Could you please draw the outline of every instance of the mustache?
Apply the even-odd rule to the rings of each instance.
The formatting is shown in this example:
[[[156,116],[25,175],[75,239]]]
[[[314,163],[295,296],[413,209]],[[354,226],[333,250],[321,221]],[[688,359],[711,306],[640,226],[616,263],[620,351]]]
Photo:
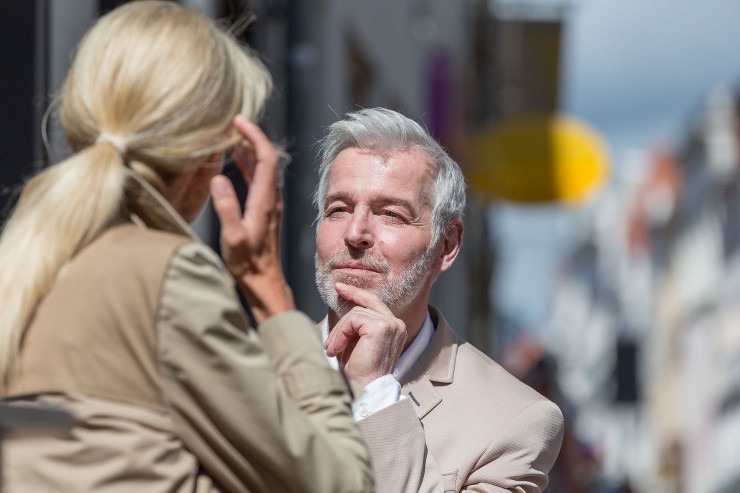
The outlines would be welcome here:
[[[357,267],[372,270],[384,274],[389,271],[389,267],[387,263],[381,260],[372,257],[368,255],[364,255],[358,258],[355,258],[348,255],[341,254],[337,254],[330,257],[325,264],[331,269],[334,269],[349,266]]]

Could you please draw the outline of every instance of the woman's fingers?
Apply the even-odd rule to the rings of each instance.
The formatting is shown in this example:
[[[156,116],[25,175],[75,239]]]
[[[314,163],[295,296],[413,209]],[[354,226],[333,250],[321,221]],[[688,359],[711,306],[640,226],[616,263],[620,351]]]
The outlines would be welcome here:
[[[278,166],[278,156],[272,144],[262,130],[256,125],[248,121],[242,115],[237,115],[234,119],[234,124],[237,129],[252,145],[255,159],[253,170],[250,177],[246,167],[242,172],[249,186],[249,191],[245,205],[244,220],[245,225],[257,236],[262,236],[267,232],[271,217],[281,206],[280,197],[276,185]]]
[[[241,218],[241,212],[237,196],[229,179],[222,175],[218,175],[213,178],[210,183],[210,191],[214,208],[221,224],[221,232],[223,238],[229,238],[235,236],[242,229]]]

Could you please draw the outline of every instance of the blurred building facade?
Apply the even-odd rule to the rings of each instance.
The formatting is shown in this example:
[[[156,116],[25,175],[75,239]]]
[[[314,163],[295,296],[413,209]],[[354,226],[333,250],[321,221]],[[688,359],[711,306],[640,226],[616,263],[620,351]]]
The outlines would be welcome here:
[[[653,252],[656,269],[655,329],[647,348],[653,359],[646,381],[651,387],[650,416],[656,426],[661,463],[680,466],[667,477],[685,492],[728,492],[740,489],[740,459],[736,440],[740,433],[740,338],[737,331],[740,312],[740,254],[739,249],[740,227],[738,155],[740,141],[738,103],[728,90],[721,87],[709,94],[704,108],[688,130],[686,138],[677,155],[683,183],[668,221],[652,232],[656,246]]]
[[[676,149],[634,156],[637,162],[623,168],[637,171],[616,176],[607,192],[600,198],[560,272],[547,343],[559,362],[559,381],[565,395],[574,404],[576,433],[595,450],[600,459],[606,486],[630,483],[635,491],[728,493],[740,489],[740,456],[736,444],[740,433],[740,338],[737,331],[740,312],[740,214],[738,160],[738,102],[727,89],[717,88],[687,128],[685,138]]]

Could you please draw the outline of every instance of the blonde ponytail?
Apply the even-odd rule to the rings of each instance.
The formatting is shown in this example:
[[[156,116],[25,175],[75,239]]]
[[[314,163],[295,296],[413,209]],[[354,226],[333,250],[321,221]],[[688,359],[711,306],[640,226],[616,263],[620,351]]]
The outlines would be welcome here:
[[[139,185],[143,179],[161,191],[168,181],[200,164],[209,156],[234,145],[240,138],[231,123],[237,112],[252,120],[259,114],[271,88],[271,79],[261,63],[206,17],[171,1],[149,1],[128,2],[101,18],[82,39],[60,95],[60,120],[68,141],[81,152],[43,172],[27,183],[0,239],[0,396],[4,393],[27,328],[38,305],[51,288],[63,265],[127,210],[146,212],[147,203],[126,204],[126,177],[134,173]]]
[[[5,386],[19,349],[24,330],[33,316],[38,302],[47,294],[63,265],[118,217],[121,211],[124,175],[122,157],[114,147],[103,143],[89,147],[69,159],[51,167],[32,178],[23,189],[16,207],[4,228],[0,241],[0,298],[3,304],[0,314],[0,394],[4,394]],[[69,190],[79,190],[75,194]]]

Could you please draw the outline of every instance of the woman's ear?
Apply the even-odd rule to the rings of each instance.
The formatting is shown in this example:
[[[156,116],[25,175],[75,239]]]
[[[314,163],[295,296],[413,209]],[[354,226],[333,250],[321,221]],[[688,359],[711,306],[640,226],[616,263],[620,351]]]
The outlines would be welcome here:
[[[223,168],[225,159],[225,155],[224,151],[216,151],[207,157],[205,161],[196,168],[196,177],[211,176],[220,173]]]
[[[462,242],[464,226],[462,220],[458,218],[451,223],[443,234],[443,249],[441,253],[441,259],[440,272],[443,272],[450,268],[458,254],[460,250]]]

